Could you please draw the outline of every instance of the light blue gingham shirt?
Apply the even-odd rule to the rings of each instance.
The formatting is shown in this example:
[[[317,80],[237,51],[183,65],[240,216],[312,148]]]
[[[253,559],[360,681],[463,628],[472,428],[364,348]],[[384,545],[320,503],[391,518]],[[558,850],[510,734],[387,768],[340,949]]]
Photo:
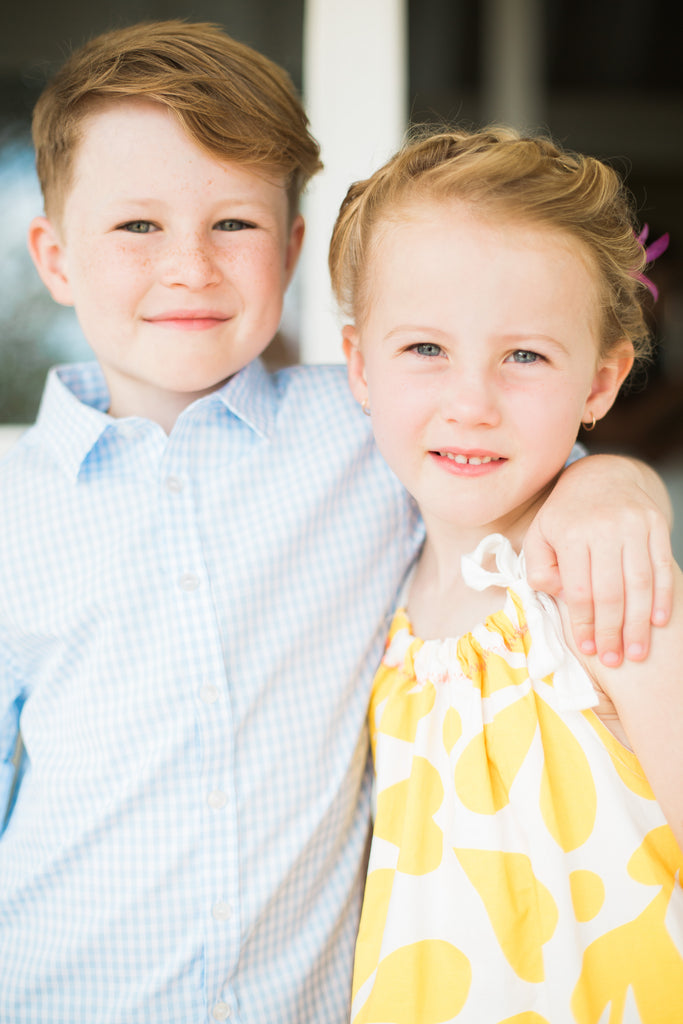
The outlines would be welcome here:
[[[11,757],[19,725],[26,748],[25,768],[0,839],[0,1021],[4,1024],[190,1024],[223,1020],[248,1024],[332,1024],[346,1020],[368,826],[366,703],[397,587],[422,538],[418,517],[372,445],[368,421],[350,398],[342,367],[297,367],[271,377],[257,362],[184,411],[168,439],[157,425],[141,419],[110,419],[103,380],[95,365],[63,368],[49,378],[37,423],[0,464],[0,823],[10,793]]]

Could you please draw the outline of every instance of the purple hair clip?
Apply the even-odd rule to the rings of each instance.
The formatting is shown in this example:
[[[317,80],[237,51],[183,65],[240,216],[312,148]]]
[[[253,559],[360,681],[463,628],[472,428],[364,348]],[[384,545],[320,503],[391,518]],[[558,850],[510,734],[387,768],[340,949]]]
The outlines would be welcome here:
[[[665,233],[657,240],[646,246],[649,230],[649,224],[644,224],[640,233],[636,236],[638,241],[644,249],[646,260],[646,265],[650,265],[668,248],[669,242],[669,232]],[[659,294],[658,290],[654,283],[643,273],[639,273],[635,275],[637,280],[644,284],[651,293],[657,302]]]

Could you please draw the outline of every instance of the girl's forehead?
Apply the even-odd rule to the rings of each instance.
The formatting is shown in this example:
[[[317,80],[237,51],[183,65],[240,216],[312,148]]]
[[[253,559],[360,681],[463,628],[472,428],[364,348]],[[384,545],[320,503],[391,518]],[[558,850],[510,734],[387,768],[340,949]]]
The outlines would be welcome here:
[[[534,310],[537,316],[562,302],[564,314],[588,321],[598,335],[601,320],[600,279],[587,246],[567,231],[534,218],[515,216],[499,217],[489,209],[459,200],[422,200],[410,202],[378,221],[359,293],[359,319],[364,321],[374,303],[390,293],[403,307],[417,289],[425,301],[440,302],[444,290],[471,305],[483,300],[489,310],[503,311],[508,308]],[[571,294],[570,309],[565,306]]]
[[[370,251],[371,258],[387,246],[409,245],[417,230],[422,238],[429,238],[430,233],[441,239],[451,237],[457,243],[466,235],[470,244],[532,245],[536,248],[553,248],[579,260],[592,275],[597,269],[588,245],[568,229],[518,207],[490,202],[479,202],[458,197],[409,196],[378,214],[372,229]]]

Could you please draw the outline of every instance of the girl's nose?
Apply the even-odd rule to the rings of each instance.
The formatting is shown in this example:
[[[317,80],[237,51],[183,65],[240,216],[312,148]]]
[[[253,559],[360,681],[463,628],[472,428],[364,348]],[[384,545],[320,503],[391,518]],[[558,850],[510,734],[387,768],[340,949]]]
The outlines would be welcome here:
[[[494,426],[500,421],[500,413],[495,382],[487,370],[466,370],[454,367],[445,380],[441,396],[441,411],[445,419],[457,422],[464,426]]]

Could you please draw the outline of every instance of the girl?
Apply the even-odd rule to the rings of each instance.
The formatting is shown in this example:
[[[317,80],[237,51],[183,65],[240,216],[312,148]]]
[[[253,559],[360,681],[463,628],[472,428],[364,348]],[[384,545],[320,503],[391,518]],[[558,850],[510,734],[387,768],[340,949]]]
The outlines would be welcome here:
[[[683,786],[683,577],[677,569],[674,614],[668,627],[657,631],[648,660],[611,669],[574,649],[564,610],[526,583],[522,547],[526,529],[570,455],[580,424],[590,427],[608,411],[634,362],[648,352],[642,305],[645,253],[634,231],[629,199],[617,175],[602,163],[505,129],[440,134],[411,143],[371,178],[350,188],[333,233],[329,259],[336,295],[354,322],[343,329],[351,389],[371,418],[381,453],[420,505],[427,531],[425,545],[395,616],[373,690],[370,715],[377,793],[373,842],[355,962],[353,1013],[354,1022],[513,1024],[683,1021]]]

